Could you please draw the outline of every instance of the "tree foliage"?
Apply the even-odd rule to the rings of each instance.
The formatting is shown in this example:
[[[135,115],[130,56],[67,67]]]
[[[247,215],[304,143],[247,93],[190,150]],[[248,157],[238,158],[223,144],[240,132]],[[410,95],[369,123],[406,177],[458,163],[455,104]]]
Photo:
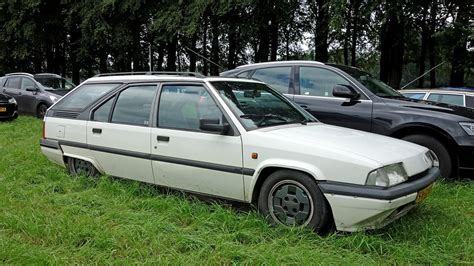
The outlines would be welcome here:
[[[440,63],[444,64],[417,81],[417,86],[474,86],[474,71],[472,46],[473,36],[473,10],[469,0],[428,1],[348,0],[234,0],[221,1],[201,0],[120,0],[83,0],[79,1],[63,0],[26,0],[22,1],[0,0],[0,74],[16,71],[35,72],[52,72],[71,77],[76,82],[100,72],[110,72],[158,70],[199,71],[205,74],[217,75],[221,71],[233,68],[241,64],[274,60],[307,59],[346,64],[366,69],[396,88],[419,76]]]

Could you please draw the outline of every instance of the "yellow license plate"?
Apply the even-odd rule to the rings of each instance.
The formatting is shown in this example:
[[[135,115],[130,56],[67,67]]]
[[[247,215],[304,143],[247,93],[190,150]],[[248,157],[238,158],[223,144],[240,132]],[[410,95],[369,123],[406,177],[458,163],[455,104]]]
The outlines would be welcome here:
[[[429,186],[425,188],[418,192],[416,199],[416,203],[419,203],[426,199],[431,193],[432,191],[433,184],[430,184]]]
[[[0,107],[0,112],[6,112],[7,110],[7,108],[5,107]]]

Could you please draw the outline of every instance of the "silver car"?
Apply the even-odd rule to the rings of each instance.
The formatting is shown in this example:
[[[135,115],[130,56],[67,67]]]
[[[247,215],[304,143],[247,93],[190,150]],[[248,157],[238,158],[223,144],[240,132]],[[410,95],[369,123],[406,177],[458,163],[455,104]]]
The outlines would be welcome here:
[[[455,105],[471,108],[474,108],[474,89],[454,89],[418,89],[400,90],[399,92],[408,98],[438,102]]]
[[[0,78],[0,91],[15,98],[18,104],[18,109],[19,113],[28,113],[33,114],[40,118],[44,117],[46,110],[55,102],[69,91],[76,86],[59,75],[46,73],[33,75],[28,73],[12,73]]]

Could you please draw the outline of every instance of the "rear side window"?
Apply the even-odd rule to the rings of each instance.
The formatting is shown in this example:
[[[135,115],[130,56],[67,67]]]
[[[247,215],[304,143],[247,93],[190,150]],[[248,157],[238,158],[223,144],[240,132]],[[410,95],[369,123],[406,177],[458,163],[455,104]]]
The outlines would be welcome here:
[[[474,96],[466,96],[466,107],[474,108]]]
[[[70,94],[66,97],[60,100],[55,106],[59,109],[63,109],[82,110],[87,107],[98,99],[105,94],[115,88],[121,84],[85,84]]]
[[[422,99],[424,98],[425,94],[426,93],[406,93],[402,92],[402,94],[406,97],[413,99],[423,100]]]
[[[20,89],[21,79],[20,77],[10,77],[12,78],[8,78],[5,86],[9,88],[13,88]]]
[[[147,126],[149,125],[150,113],[155,94],[157,87],[156,85],[150,85],[146,86],[138,86],[130,87],[124,91],[120,93],[116,102],[112,116],[112,121],[110,122],[117,123],[128,124],[132,125]]]
[[[290,66],[286,67],[276,67],[260,69],[256,70],[252,77],[254,79],[264,82],[272,87],[282,93],[288,93],[290,80],[291,68]]]
[[[445,94],[436,93],[432,93],[428,96],[427,100],[432,101],[438,102],[455,105],[464,106],[463,97],[463,95]]]

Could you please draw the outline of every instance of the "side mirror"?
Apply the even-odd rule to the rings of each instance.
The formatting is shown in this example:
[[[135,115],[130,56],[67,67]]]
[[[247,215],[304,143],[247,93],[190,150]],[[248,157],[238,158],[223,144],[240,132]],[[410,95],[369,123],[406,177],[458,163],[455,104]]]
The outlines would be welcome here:
[[[24,90],[31,92],[36,92],[39,90],[36,88],[32,87],[28,87]]]
[[[348,85],[344,85],[338,84],[334,86],[333,91],[333,96],[337,97],[346,98],[353,100],[360,98],[360,95],[355,89]]]
[[[206,131],[217,132],[223,135],[227,133],[228,132],[230,127],[229,124],[225,123],[226,124],[220,124],[218,119],[200,119],[199,124],[199,128],[202,130]]]

